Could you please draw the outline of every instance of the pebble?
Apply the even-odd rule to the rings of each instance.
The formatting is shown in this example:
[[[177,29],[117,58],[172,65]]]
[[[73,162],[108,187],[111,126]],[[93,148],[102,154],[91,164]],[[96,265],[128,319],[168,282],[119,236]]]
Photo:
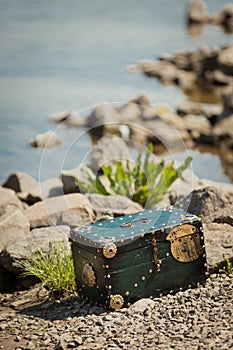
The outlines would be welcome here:
[[[1,328],[4,332],[4,339],[0,341],[0,349],[8,349],[5,342],[15,341],[15,349],[31,350],[36,349],[44,350],[49,349],[59,350],[74,349],[99,349],[103,350],[116,349],[188,349],[192,350],[203,349],[212,349],[216,350],[233,348],[232,335],[232,322],[233,314],[232,303],[233,291],[232,286],[233,276],[220,275],[214,274],[206,284],[195,289],[191,289],[166,297],[140,300],[130,306],[117,312],[111,312],[84,302],[75,300],[76,312],[74,316],[71,302],[65,301],[60,303],[48,302],[49,307],[44,308],[43,303],[18,312],[14,308],[14,314],[8,317],[9,307],[2,305],[0,312]]]

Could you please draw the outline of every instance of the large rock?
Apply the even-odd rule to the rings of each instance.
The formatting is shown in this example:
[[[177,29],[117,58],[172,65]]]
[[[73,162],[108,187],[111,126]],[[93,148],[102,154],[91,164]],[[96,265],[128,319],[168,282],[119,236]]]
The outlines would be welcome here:
[[[187,116],[183,118],[184,126],[185,124],[185,129],[189,132],[193,139],[195,139],[199,138],[201,134],[206,133],[206,134],[209,133],[211,126],[211,125],[208,119],[203,116],[191,115],[187,115]]]
[[[128,103],[131,103],[139,105],[141,107],[150,107],[151,105],[151,103],[148,96],[144,93],[139,94],[137,97],[136,97],[130,100]]]
[[[97,215],[97,219],[99,219],[104,216],[107,215],[113,216],[126,215],[141,211],[143,209],[140,204],[134,202],[126,197],[119,195],[114,196],[114,195],[107,196],[96,194],[85,194],[85,196],[90,204],[90,205]]]
[[[148,132],[148,141],[150,141],[154,144],[162,144],[165,148],[166,149],[172,149],[177,148],[183,149],[184,147],[184,140],[186,140],[190,139],[189,135],[185,128],[181,129],[176,128],[175,125],[172,124],[161,118],[157,118],[159,119],[148,122],[144,124],[144,130]],[[182,125],[184,125],[183,122]]]
[[[138,104],[134,103],[127,103],[127,104],[123,106],[120,110],[120,117],[122,121],[129,122],[137,122],[140,118],[142,111],[142,110]]]
[[[27,193],[34,187],[38,185],[38,183],[34,178],[29,175],[25,173],[20,172],[16,172],[18,173],[11,174],[3,185],[3,187],[9,188],[14,190],[16,192],[23,192]]]
[[[90,169],[84,164],[82,164],[70,170],[63,170],[61,174],[62,181],[63,185],[63,189],[65,194],[71,193],[80,192],[80,189],[76,181],[78,179],[81,181],[86,183],[88,181],[87,174]]]
[[[176,202],[176,206],[196,215],[204,216],[205,220],[208,220],[208,216],[213,214],[217,212],[218,210],[231,207],[233,208],[233,195],[227,192],[223,192],[221,188],[214,187],[210,187],[202,188],[192,191],[189,195],[179,197]]]
[[[233,143],[233,113],[231,116],[220,121],[216,124],[212,131],[215,141],[216,144],[222,143],[230,149],[232,149]]]
[[[94,214],[92,208],[88,204],[83,195],[78,193],[76,194],[70,194],[47,199],[41,202],[37,202],[26,210],[25,213],[30,223],[31,228],[32,228],[61,225],[80,226],[86,223],[91,223],[94,219]]]
[[[119,125],[120,120],[120,116],[113,104],[108,103],[104,103],[95,107],[90,115],[86,119],[86,126],[92,129],[88,131],[95,136],[100,137],[104,136],[105,132],[108,127],[113,128],[117,130]]]
[[[13,190],[6,188],[0,186],[0,213],[7,205],[11,205],[16,207],[20,209],[23,209],[22,203],[21,202],[18,198],[16,194]]]
[[[51,149],[60,145],[62,142],[58,137],[53,131],[47,131],[47,132],[40,134],[39,134],[34,138],[36,139],[31,140],[29,143],[32,147],[41,148]]]
[[[202,0],[192,0],[188,8],[187,17],[187,22],[189,25],[195,23],[203,23],[207,22],[208,18],[208,14],[207,14],[205,2]]]
[[[48,227],[37,229],[32,230],[29,235],[24,235],[19,239],[14,242],[8,242],[4,250],[0,254],[0,265],[4,267],[7,271],[17,274],[21,272],[21,270],[16,261],[30,259],[31,255],[36,251],[41,250],[46,253],[51,249],[51,245],[57,244],[59,242],[65,250],[70,249],[69,239],[70,229],[68,226],[57,226],[53,227]]]
[[[118,160],[122,161],[123,163],[127,160],[131,160],[132,159],[129,153],[128,148],[125,142],[121,138],[117,137],[111,138],[102,138],[97,144],[91,151],[86,162],[87,167],[88,167],[96,174],[100,169],[104,165],[114,164],[115,161]]]
[[[233,261],[233,227],[227,224],[209,223],[205,223],[203,229],[204,227],[204,234],[206,250],[207,259],[208,267],[211,272],[216,272],[225,265],[225,259],[227,258]]]
[[[218,19],[220,25],[221,24],[227,33],[233,33],[233,5],[228,5],[222,9],[218,15]],[[232,63],[232,60],[231,61]]]
[[[14,206],[8,204],[2,212],[0,218],[0,252],[6,249],[7,245],[10,243],[14,243],[19,240],[23,239],[25,236],[29,234],[30,226],[28,221],[24,214],[23,214],[21,210],[20,210]]]
[[[188,115],[189,114],[196,115],[205,114],[205,110],[202,104],[193,102],[188,100],[184,100],[177,103],[176,109],[178,114],[182,116]]]
[[[41,200],[53,197],[62,195],[64,193],[63,190],[63,184],[61,180],[57,178],[52,178],[39,183],[30,189],[27,193],[25,192],[19,193],[18,196],[21,200],[31,205]]]

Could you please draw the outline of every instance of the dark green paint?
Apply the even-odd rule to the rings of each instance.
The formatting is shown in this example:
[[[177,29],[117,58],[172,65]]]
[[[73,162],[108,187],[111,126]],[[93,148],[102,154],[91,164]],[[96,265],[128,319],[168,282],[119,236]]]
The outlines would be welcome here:
[[[120,294],[124,299],[125,305],[143,297],[157,296],[191,286],[195,286],[199,282],[205,281],[206,277],[205,257],[203,256],[191,262],[180,262],[172,257],[170,247],[170,242],[165,239],[171,229],[181,223],[191,223],[200,230],[202,226],[198,217],[185,213],[174,208],[166,211],[150,210],[149,216],[147,211],[129,216],[121,217],[124,219],[117,218],[111,221],[103,221],[101,226],[91,225],[88,236],[92,238],[94,243],[98,242],[99,235],[104,236],[103,232],[108,232],[107,237],[115,238],[114,242],[117,246],[117,253],[115,257],[108,259],[103,256],[103,249],[89,242],[85,241],[85,233],[78,231],[78,236],[83,235],[83,239],[77,238],[77,231],[72,236],[72,246],[77,286],[79,294],[98,304],[109,306],[110,295]],[[134,227],[122,229],[127,231],[125,235],[126,244],[120,242],[121,236],[119,236],[119,223],[126,223],[131,220],[137,220],[142,217],[145,218],[149,217],[150,222],[143,224],[150,231],[146,231],[144,237],[141,237],[141,222],[135,221]],[[90,264],[95,272],[97,286],[89,287],[84,284],[82,278],[82,273],[83,267],[86,263]],[[159,259],[161,263],[159,272],[154,260],[152,243],[152,239],[156,239]],[[126,238],[131,237],[132,228],[136,232],[134,240],[129,242]],[[154,226],[157,221],[158,227]],[[129,292],[128,297],[125,292]],[[100,227],[105,228],[101,231]],[[202,239],[202,245],[205,243]],[[98,232],[97,236],[93,235]],[[152,273],[148,272],[152,269]],[[110,278],[106,277],[110,274]]]

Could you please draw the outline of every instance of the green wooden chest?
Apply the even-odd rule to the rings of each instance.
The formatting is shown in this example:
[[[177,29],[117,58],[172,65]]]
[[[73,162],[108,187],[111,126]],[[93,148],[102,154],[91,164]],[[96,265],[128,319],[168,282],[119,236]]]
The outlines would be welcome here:
[[[99,222],[83,227],[73,229],[71,233],[72,248],[77,288],[80,295],[97,304],[114,309],[119,309],[124,306],[128,306],[139,298],[159,296],[195,286],[201,282],[205,281],[207,275],[206,262],[202,224],[200,218],[175,208],[171,208],[145,210],[137,213]]]

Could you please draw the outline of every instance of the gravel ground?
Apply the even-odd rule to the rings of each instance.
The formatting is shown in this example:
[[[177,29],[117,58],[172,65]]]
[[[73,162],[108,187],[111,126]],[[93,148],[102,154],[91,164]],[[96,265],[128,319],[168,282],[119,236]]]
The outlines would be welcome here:
[[[106,349],[110,350],[119,349],[193,349],[197,350],[233,349],[233,310],[232,305],[233,289],[232,285],[233,275],[218,274],[210,276],[205,286],[171,295],[153,299],[142,299],[128,308],[113,312],[108,312],[103,309],[86,303],[82,300],[74,297],[61,303],[49,301],[44,291],[40,292],[38,298],[38,287],[29,291],[10,294],[1,294],[0,327],[0,349],[30,350],[35,349]]]

